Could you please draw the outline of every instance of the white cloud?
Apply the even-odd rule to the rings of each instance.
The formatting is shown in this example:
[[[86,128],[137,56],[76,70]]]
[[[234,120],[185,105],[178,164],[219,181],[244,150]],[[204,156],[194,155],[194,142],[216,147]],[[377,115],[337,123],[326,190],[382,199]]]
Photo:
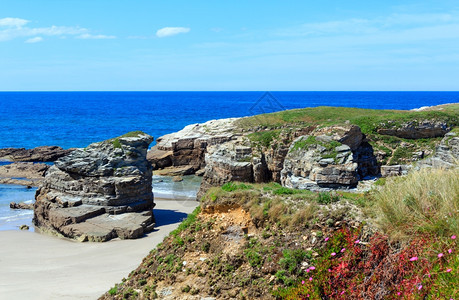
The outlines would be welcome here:
[[[16,18],[5,18],[0,20],[0,42],[11,40],[18,38],[27,38],[26,43],[30,40],[33,41],[36,36],[51,36],[63,38],[72,37],[82,39],[112,39],[117,37],[108,35],[95,35],[91,34],[89,29],[75,26],[55,26],[55,25],[47,27],[33,27],[25,26],[30,22],[27,20]]]
[[[24,42],[27,43],[37,43],[43,41],[43,38],[41,37],[35,37],[28,39]]]
[[[30,22],[30,21],[23,19],[17,18],[13,18],[7,17],[9,18],[4,18],[0,19],[0,26],[5,27],[21,27],[25,25]]]
[[[115,39],[116,37],[117,36],[105,35],[94,35],[87,33],[85,33],[78,36],[76,37],[79,39]]]
[[[157,29],[156,36],[160,38],[176,35],[182,33],[188,33],[190,30],[190,28],[184,27],[165,27],[158,30]]]

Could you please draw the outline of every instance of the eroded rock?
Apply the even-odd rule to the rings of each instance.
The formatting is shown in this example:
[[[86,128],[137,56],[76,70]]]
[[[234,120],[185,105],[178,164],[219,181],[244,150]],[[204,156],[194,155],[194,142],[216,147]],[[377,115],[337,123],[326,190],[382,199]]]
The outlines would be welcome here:
[[[126,238],[136,238],[151,230],[154,223],[152,208],[154,207],[152,189],[152,165],[146,160],[147,148],[154,138],[142,132],[134,132],[114,139],[92,144],[83,149],[77,149],[67,156],[60,158],[48,171],[42,186],[37,190],[34,208],[34,223],[40,231],[57,233],[63,236],[80,240],[99,241],[105,241],[115,237]]]
[[[32,210],[34,206],[34,204],[32,203],[27,203],[21,202],[17,203],[15,202],[11,202],[9,206],[10,206],[11,209],[27,209]]]
[[[22,162],[17,162],[6,165],[0,166],[0,183],[7,184],[17,184],[29,186],[37,186],[42,183],[46,172],[50,166],[42,163]]]
[[[52,162],[68,154],[75,149],[64,149],[60,147],[56,146],[41,146],[32,149],[18,148],[6,148],[0,149],[0,158],[2,159],[20,162]]]
[[[205,167],[205,156],[209,146],[221,144],[234,139],[237,135],[234,130],[236,127],[233,122],[238,118],[230,118],[210,121],[200,124],[192,124],[177,132],[163,136],[157,139],[157,143],[149,152],[147,158],[151,163],[154,170],[167,168],[168,167],[181,169],[184,166],[191,170],[188,174],[194,174],[196,171],[201,170]],[[182,175],[189,175],[187,174],[179,174]]]
[[[417,168],[427,167],[446,168],[450,168],[457,167],[459,162],[459,131],[451,131],[445,135],[440,144],[437,148],[433,156],[429,158],[422,160],[417,164]]]
[[[394,121],[390,121],[386,124],[382,124],[382,127],[377,129],[378,134],[396,136],[401,138],[412,139],[431,138],[438,137],[442,137],[451,130],[446,121],[430,120],[412,120],[414,121],[407,122],[400,124]]]

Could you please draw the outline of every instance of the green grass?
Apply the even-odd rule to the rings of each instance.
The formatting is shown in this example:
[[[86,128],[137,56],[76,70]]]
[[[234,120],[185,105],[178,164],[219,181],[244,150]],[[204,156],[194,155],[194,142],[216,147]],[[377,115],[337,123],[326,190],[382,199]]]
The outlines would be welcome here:
[[[229,192],[230,192],[238,190],[246,190],[253,189],[253,186],[249,185],[250,184],[240,183],[229,182],[225,184],[220,188],[224,191]]]
[[[425,169],[413,172],[405,177],[387,178],[384,186],[374,194],[375,202],[375,206],[373,210],[379,221],[381,228],[395,239],[409,239],[413,234],[420,233],[427,233],[445,237],[459,232],[459,170],[452,170]]]
[[[393,126],[406,122],[417,120],[435,119],[445,121],[452,127],[458,126],[459,104],[455,104],[447,106],[441,111],[436,110],[432,111],[419,111],[379,110],[341,107],[328,107],[324,106],[311,108],[298,109],[260,115],[240,119],[235,123],[242,128],[254,128],[260,126],[270,128],[274,128],[288,124],[293,126],[297,125],[302,126],[306,125],[327,126],[340,124],[344,124],[347,120],[352,124],[359,126],[364,134],[376,133],[377,129],[382,127]],[[392,123],[387,122],[392,120]]]
[[[258,145],[260,145],[264,147],[269,147],[272,143],[273,141],[279,137],[280,131],[281,130],[269,130],[265,131],[260,131],[252,133],[247,136],[249,140]]]
[[[145,133],[141,131],[133,131],[117,137],[107,140],[102,143],[107,142],[108,142],[112,143],[113,147],[118,149],[123,148],[119,139],[121,138],[134,137],[138,137],[141,135],[145,135]]]

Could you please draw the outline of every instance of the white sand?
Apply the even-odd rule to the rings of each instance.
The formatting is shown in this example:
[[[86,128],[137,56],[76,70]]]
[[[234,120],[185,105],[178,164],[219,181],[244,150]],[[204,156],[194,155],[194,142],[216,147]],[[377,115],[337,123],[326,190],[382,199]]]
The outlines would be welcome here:
[[[143,238],[135,240],[115,240],[104,243],[79,243],[32,232],[20,231],[0,231],[0,299],[96,299],[126,276],[140,264],[143,258],[174,229],[178,226],[179,222],[199,204],[195,201],[156,200],[157,205],[154,210],[157,223],[157,229]]]

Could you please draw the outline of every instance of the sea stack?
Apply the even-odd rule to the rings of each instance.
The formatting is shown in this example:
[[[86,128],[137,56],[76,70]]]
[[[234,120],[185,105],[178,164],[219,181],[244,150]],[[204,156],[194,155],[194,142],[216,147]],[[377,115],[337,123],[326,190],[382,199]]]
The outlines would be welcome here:
[[[136,131],[102,142],[94,143],[83,149],[78,149],[59,159],[55,163],[47,172],[43,183],[36,192],[34,210],[34,224],[39,231],[56,234],[81,241],[93,241],[102,242],[118,237],[124,239],[132,239],[141,237],[147,232],[151,231],[154,227],[152,181],[152,168],[146,157],[149,144],[153,141],[153,137],[140,131]]]

